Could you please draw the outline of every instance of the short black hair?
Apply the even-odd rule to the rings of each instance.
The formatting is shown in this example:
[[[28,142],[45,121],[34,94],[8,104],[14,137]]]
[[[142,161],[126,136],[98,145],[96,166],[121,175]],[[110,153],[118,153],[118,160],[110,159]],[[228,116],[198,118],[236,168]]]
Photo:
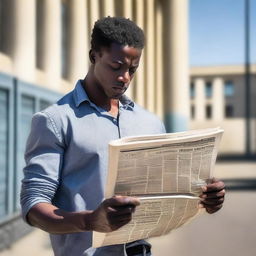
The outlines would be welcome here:
[[[91,49],[96,51],[100,51],[101,47],[110,47],[111,43],[117,43],[123,45],[127,45],[136,48],[143,49],[145,40],[144,33],[141,28],[138,27],[134,22],[129,19],[122,17],[112,17],[108,16],[99,20],[95,22],[91,37]]]

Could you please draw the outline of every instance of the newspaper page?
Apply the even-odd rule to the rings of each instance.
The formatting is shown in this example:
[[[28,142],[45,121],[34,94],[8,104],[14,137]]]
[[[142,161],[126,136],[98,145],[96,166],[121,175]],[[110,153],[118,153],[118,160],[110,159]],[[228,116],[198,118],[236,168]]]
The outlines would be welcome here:
[[[105,197],[108,198],[114,195],[124,195],[140,197],[141,205],[137,207],[131,222],[118,230],[107,234],[94,232],[93,245],[95,247],[129,242],[140,239],[163,235],[180,226],[186,222],[198,213],[198,196],[201,192],[201,186],[205,184],[212,175],[213,168],[217,157],[217,150],[223,130],[215,128],[203,130],[153,136],[148,136],[127,138],[111,142],[109,146],[109,168],[108,179],[106,188]]]
[[[107,246],[107,245],[127,243],[141,239],[146,239],[150,237],[160,236],[164,235],[186,223],[199,213],[198,204],[199,199],[195,197],[183,196],[167,196],[161,197],[158,197],[140,198],[141,205],[137,206],[131,222],[117,230],[110,233],[103,233],[93,232],[93,247]]]

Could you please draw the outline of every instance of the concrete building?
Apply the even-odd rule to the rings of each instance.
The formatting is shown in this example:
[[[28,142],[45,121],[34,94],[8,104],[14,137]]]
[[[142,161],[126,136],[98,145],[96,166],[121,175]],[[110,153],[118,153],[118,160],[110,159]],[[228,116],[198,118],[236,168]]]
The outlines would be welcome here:
[[[251,65],[250,72],[250,99],[246,98],[245,81],[245,66],[239,66],[191,67],[190,72],[190,128],[193,129],[208,127],[220,126],[225,130],[221,144],[220,153],[227,155],[243,155],[247,153],[247,146],[250,151],[249,154],[256,157],[256,103],[255,99],[256,95],[256,65]],[[249,127],[247,127],[246,116],[246,104],[250,103],[250,114]],[[247,145],[247,138],[249,142]]]
[[[24,165],[23,155],[27,136],[30,129],[30,121],[33,113],[42,109],[54,102],[65,93],[73,89],[76,80],[84,77],[88,68],[88,53],[90,46],[90,33],[94,23],[99,18],[105,16],[123,16],[134,20],[145,32],[147,41],[138,72],[127,94],[139,104],[154,112],[164,120],[169,131],[184,130],[188,128],[189,106],[188,45],[188,21],[188,0],[0,0],[0,163],[0,249],[7,246],[27,231],[27,227],[21,221],[19,216],[19,200],[20,182],[22,178],[22,169]]]

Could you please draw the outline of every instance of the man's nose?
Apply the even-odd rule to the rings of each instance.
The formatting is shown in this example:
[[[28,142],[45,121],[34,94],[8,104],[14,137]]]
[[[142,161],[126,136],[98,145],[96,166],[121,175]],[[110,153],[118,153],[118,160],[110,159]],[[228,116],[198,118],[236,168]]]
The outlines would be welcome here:
[[[129,71],[124,72],[123,74],[119,75],[118,80],[124,83],[128,83],[130,80],[130,76]]]

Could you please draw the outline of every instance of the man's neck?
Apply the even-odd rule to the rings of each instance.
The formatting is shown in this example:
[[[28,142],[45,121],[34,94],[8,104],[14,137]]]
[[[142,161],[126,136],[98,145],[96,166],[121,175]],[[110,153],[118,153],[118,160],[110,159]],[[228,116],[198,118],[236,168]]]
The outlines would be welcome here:
[[[119,105],[119,99],[111,99],[107,98],[97,86],[95,86],[93,79],[92,80],[89,74],[89,72],[82,83],[83,85],[83,87],[87,94],[91,102],[92,102],[96,105],[104,109],[110,114],[115,117],[119,116],[118,115]]]

